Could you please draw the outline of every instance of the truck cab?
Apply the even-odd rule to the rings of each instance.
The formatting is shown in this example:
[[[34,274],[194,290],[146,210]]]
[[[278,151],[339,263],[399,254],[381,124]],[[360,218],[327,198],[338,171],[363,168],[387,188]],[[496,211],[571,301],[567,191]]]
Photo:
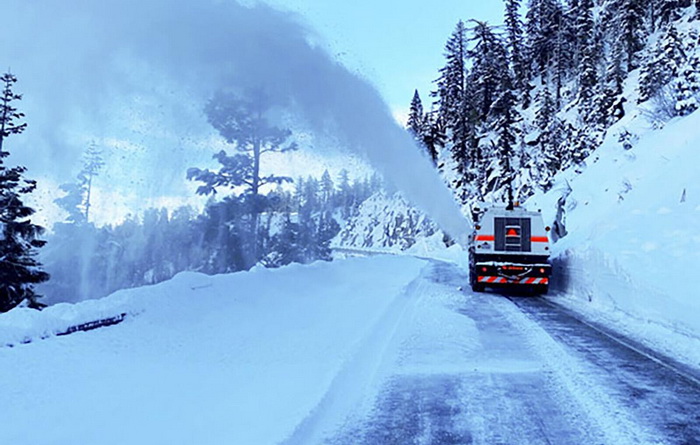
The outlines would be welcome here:
[[[551,272],[550,255],[549,228],[544,225],[540,212],[532,212],[516,205],[511,206],[491,207],[484,210],[474,209],[475,229],[470,237],[469,252],[470,284],[475,292],[482,292],[488,287],[495,288],[526,289],[538,294],[547,294]]]

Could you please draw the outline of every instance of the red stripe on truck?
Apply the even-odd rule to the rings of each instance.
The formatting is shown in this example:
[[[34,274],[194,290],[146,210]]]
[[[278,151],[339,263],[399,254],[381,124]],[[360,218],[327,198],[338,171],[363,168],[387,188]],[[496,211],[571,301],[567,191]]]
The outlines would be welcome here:
[[[531,242],[549,242],[548,237],[544,236],[532,236],[531,238]]]
[[[493,235],[477,235],[475,238],[476,241],[495,241],[495,236]]]

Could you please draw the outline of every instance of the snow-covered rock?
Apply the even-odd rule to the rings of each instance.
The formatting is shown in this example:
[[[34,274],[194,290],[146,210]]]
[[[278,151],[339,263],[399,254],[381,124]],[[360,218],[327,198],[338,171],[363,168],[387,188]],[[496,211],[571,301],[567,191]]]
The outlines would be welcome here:
[[[410,248],[420,241],[433,236],[439,231],[435,224],[423,213],[411,205],[398,193],[391,195],[379,191],[366,200],[360,207],[357,215],[349,220],[333,242],[335,247],[397,251],[402,251]]]

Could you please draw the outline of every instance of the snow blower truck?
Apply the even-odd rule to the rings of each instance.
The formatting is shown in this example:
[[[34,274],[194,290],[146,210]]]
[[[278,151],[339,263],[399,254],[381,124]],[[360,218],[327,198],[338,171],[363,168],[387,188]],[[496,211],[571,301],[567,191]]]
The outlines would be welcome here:
[[[474,292],[483,292],[487,287],[514,290],[523,290],[539,294],[547,294],[551,272],[549,239],[547,233],[551,229],[544,226],[541,213],[529,211],[512,202],[505,206],[494,206],[483,210],[477,207],[473,209],[474,229],[469,242],[469,262],[470,284]]]

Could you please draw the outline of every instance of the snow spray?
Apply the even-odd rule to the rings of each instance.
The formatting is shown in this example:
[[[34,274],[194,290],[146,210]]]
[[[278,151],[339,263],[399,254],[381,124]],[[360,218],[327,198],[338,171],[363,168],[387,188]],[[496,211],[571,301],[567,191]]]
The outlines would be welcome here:
[[[187,90],[189,97],[199,97],[204,104],[216,90],[231,89],[261,88],[288,107],[315,132],[323,132],[364,157],[398,190],[411,202],[430,216],[447,233],[461,243],[467,238],[468,224],[453,197],[430,162],[406,131],[395,122],[389,109],[373,86],[337,62],[316,42],[320,40],[295,14],[274,9],[264,4],[221,0],[112,0],[96,2],[92,0],[74,0],[67,12],[64,1],[57,0],[38,1],[34,11],[21,0],[9,0],[24,12],[33,25],[45,28],[41,35],[51,35],[50,41],[36,40],[33,54],[48,49],[61,50],[65,57],[51,68],[51,82],[61,79],[60,88],[53,88],[54,94],[64,95],[62,105],[82,108],[84,114],[90,115],[90,107],[99,106],[101,101],[138,92],[145,95],[158,82],[177,85]],[[61,105],[49,109],[65,109]],[[43,20],[35,17],[39,11]]]

